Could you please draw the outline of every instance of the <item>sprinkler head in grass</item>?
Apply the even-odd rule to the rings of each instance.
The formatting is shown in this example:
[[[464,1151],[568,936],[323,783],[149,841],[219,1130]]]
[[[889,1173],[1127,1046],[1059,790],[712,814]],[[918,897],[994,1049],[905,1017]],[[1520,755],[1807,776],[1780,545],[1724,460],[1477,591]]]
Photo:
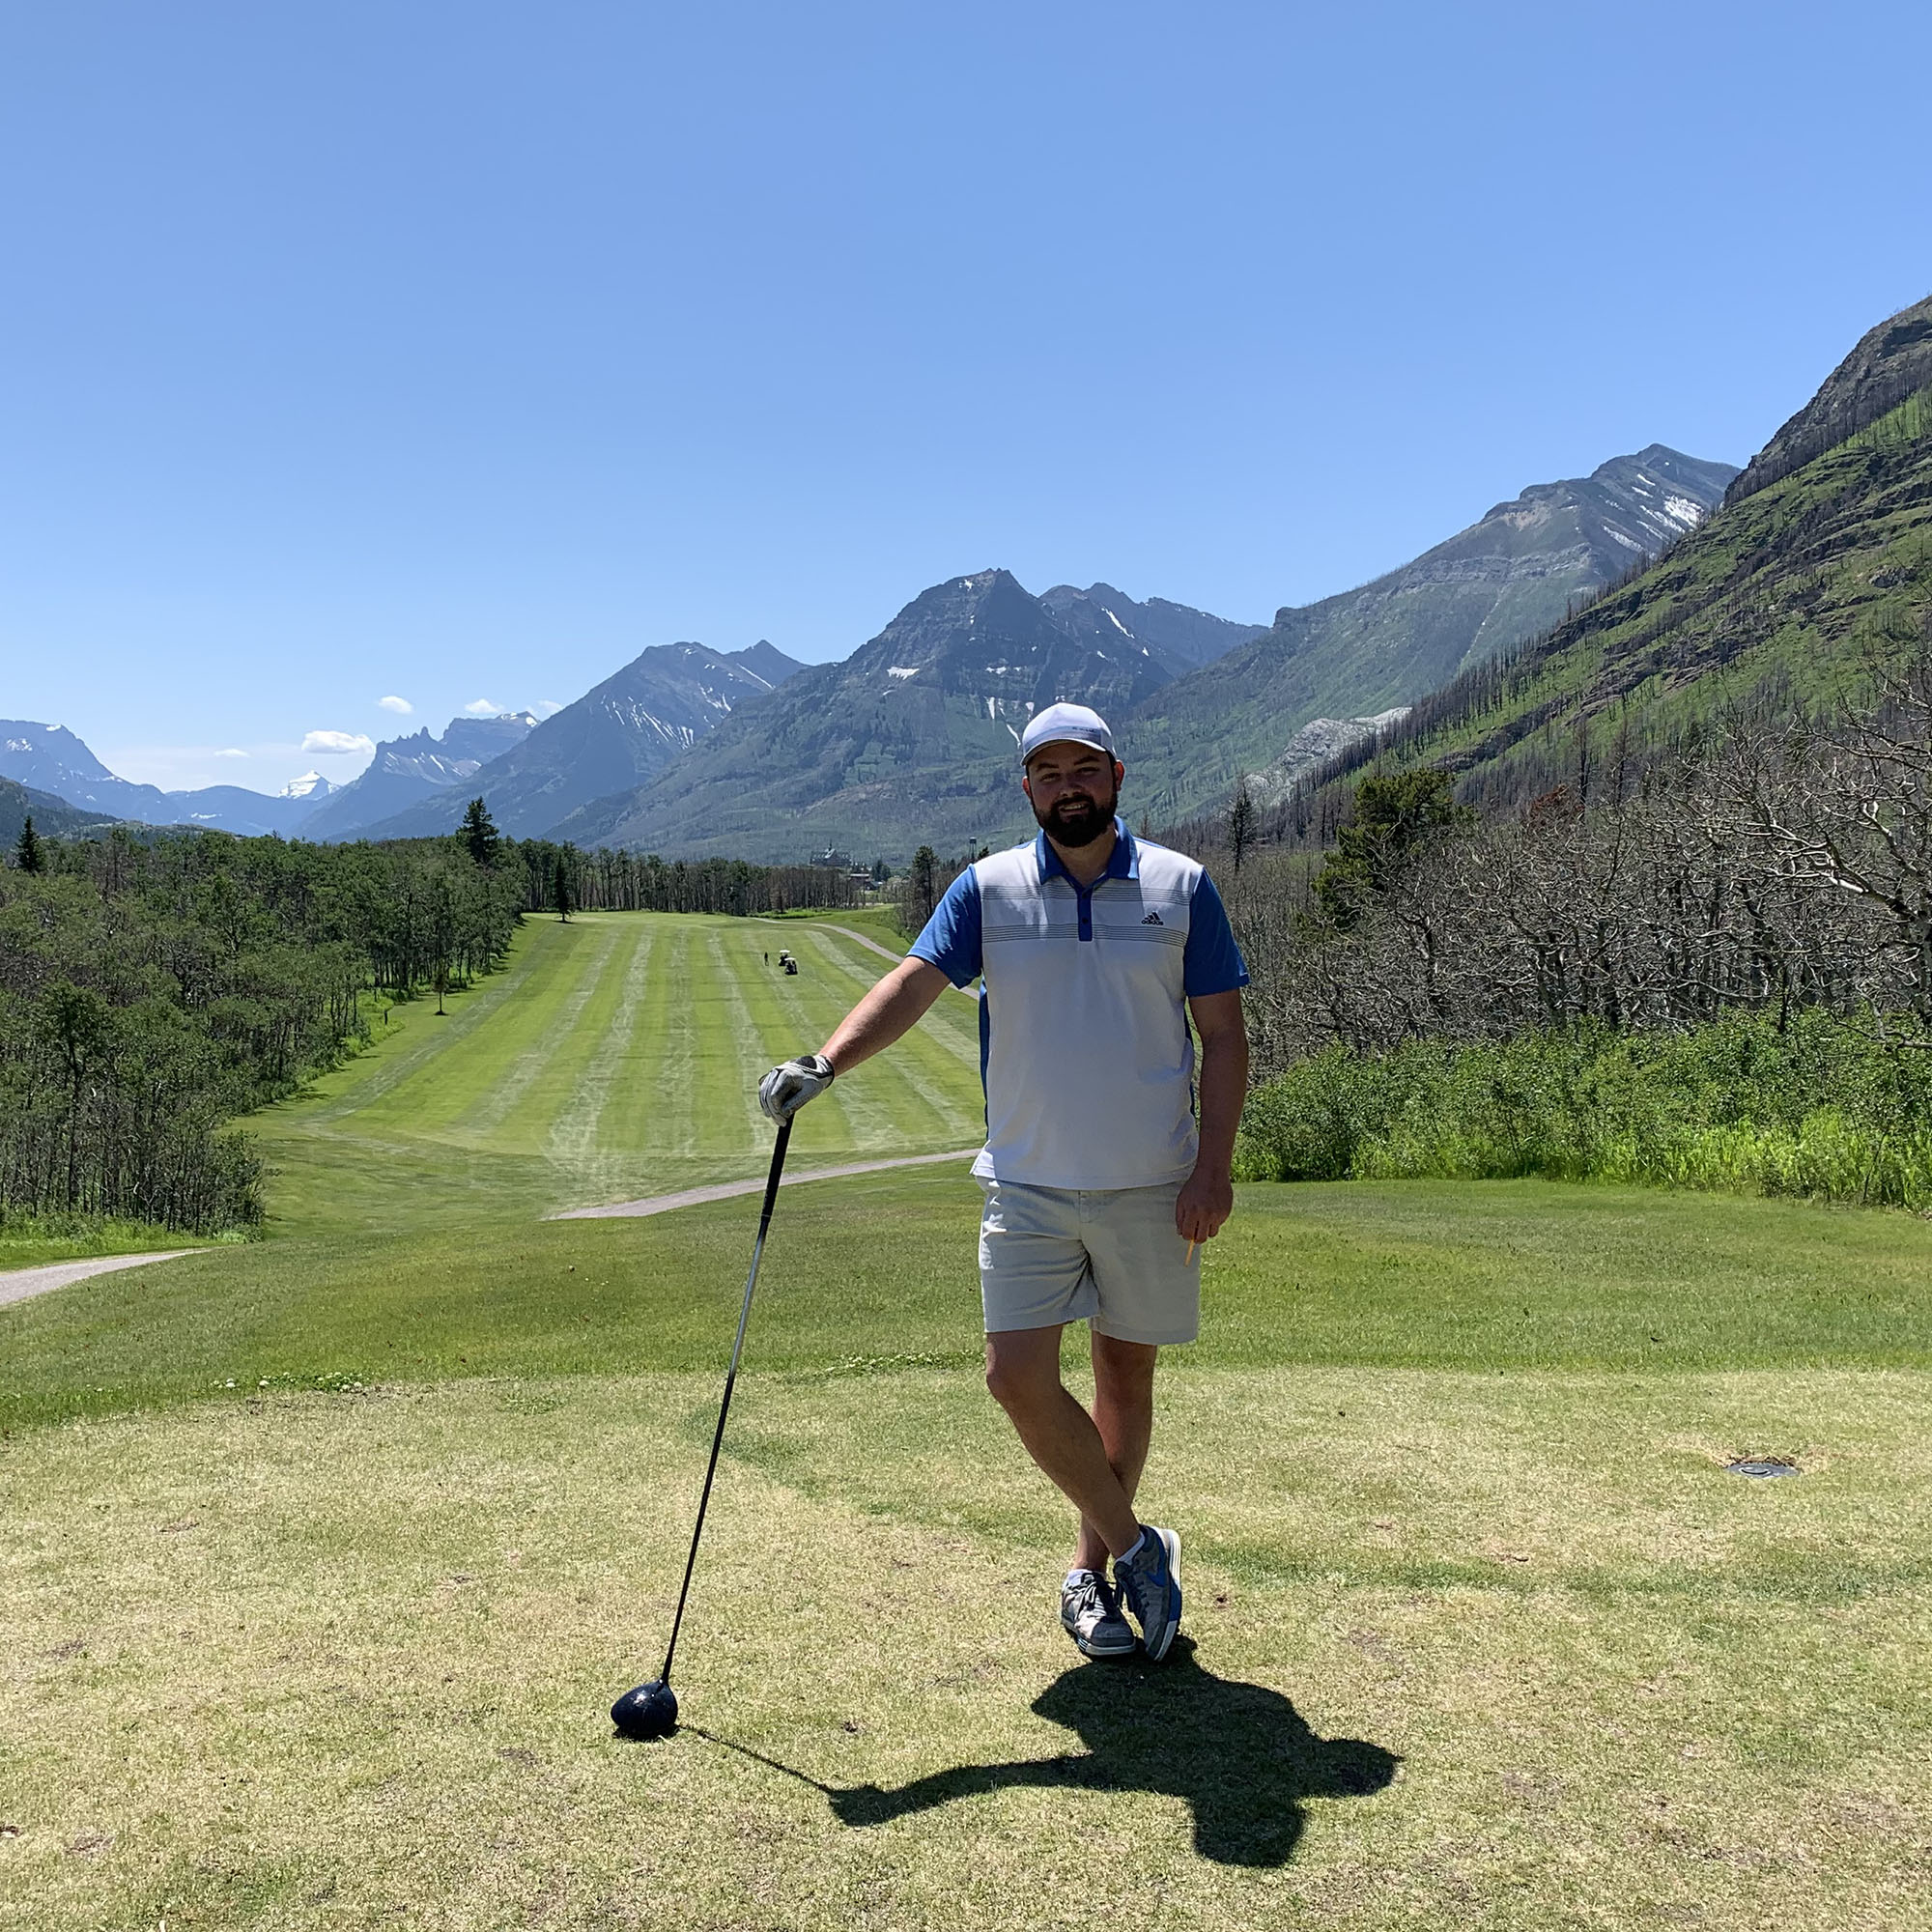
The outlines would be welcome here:
[[[677,1700],[669,1685],[661,1680],[652,1680],[628,1690],[612,1705],[611,1716],[620,1737],[635,1741],[645,1741],[668,1736],[676,1728],[678,1716]]]
[[[1778,1459],[1738,1459],[1727,1465],[1729,1472],[1751,1478],[1769,1478],[1799,1475],[1801,1471],[1794,1463]]]

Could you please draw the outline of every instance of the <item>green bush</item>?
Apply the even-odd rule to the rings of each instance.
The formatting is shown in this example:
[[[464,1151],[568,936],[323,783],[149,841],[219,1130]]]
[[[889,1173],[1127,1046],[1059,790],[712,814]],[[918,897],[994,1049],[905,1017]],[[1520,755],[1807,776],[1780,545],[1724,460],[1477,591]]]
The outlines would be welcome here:
[[[1251,1179],[1553,1178],[1682,1186],[1923,1208],[1932,1204],[1932,1037],[1884,1041],[1872,1021],[1810,1010],[1780,1027],[1770,1017],[1739,1014],[1683,1035],[1625,1035],[1600,1025],[1467,1046],[1417,1040],[1382,1055],[1361,1055],[1338,1045],[1312,1057],[1250,1095],[1236,1154],[1236,1177]]]

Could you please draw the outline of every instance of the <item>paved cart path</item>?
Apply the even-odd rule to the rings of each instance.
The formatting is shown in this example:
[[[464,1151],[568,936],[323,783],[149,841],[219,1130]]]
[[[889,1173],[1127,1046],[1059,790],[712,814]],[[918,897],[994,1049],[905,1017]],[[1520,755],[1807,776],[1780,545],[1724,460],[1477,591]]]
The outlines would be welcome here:
[[[204,1250],[178,1250],[70,1261],[0,1273],[0,1306],[20,1301],[93,1276],[176,1258]]]
[[[724,1183],[706,1185],[618,1204],[579,1208],[551,1215],[547,1219],[643,1217],[699,1204],[762,1192],[765,1179],[750,1179]],[[781,1186],[915,1166],[972,1160],[979,1150],[969,1150],[861,1162],[783,1175]]]

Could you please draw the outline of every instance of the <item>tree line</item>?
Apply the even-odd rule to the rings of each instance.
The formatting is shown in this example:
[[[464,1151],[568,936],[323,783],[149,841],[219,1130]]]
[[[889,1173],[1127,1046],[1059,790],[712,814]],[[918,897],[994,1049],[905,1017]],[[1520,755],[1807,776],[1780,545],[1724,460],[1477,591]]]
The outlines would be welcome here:
[[[1616,746],[1518,812],[1480,814],[1456,802],[1450,774],[1424,766],[1364,777],[1327,852],[1261,847],[1234,870],[1228,838],[1214,852],[1254,982],[1248,1005],[1258,1076],[1287,1082],[1260,1168],[1331,1170],[1340,1145],[1359,1171],[1391,1171],[1389,1148],[1406,1134],[1413,1172],[1461,1172],[1439,1134],[1490,1137],[1470,1172],[1507,1169],[1498,1095],[1511,1087],[1548,1135],[1581,1134],[1610,1065],[1681,1089],[1692,1065],[1731,1099],[1670,1114],[1685,1133],[1725,1130],[1763,1116],[1775,1087],[1833,1144],[1833,1173],[1864,1175],[1804,1190],[1903,1200],[1932,1195],[1932,638],[1901,658],[1868,660],[1861,700],[1826,719],[1733,713],[1694,752],[1664,762]],[[1627,1043],[1696,1034],[1726,1043],[1702,1055]],[[1597,1172],[1638,1159],[1627,1135],[1620,1155],[1603,1151]],[[1479,1086],[1487,1095],[1481,1129],[1463,1104]],[[1432,1153],[1414,1152],[1425,1118],[1439,1131]],[[1693,1159],[1677,1141],[1652,1166]],[[1548,1042],[1594,1040],[1583,1058]],[[1778,1079],[1745,1074],[1776,1063]]]
[[[260,1221],[262,1166],[244,1140],[224,1124],[333,1063],[366,1027],[363,994],[374,987],[395,998],[462,983],[500,960],[519,915],[515,875],[478,865],[454,841],[328,847],[207,833],[139,835],[118,827],[98,838],[24,838],[0,877],[0,1212],[137,1218],[206,1232]]]
[[[676,860],[606,848],[584,851],[571,844],[533,839],[516,842],[515,855],[523,884],[522,909],[530,914],[596,910],[649,911],[757,916],[802,909],[847,909],[867,901],[871,882],[843,867],[809,866],[762,866],[732,859]]]

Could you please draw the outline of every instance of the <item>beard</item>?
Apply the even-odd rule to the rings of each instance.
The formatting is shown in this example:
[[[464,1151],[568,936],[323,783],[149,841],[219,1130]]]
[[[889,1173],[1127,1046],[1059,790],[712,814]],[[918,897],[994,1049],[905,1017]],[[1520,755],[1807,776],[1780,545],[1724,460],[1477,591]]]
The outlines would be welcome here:
[[[1078,792],[1064,795],[1043,812],[1035,807],[1036,821],[1054,840],[1070,849],[1084,848],[1103,837],[1112,826],[1118,802],[1118,784],[1111,784],[1104,799]]]

